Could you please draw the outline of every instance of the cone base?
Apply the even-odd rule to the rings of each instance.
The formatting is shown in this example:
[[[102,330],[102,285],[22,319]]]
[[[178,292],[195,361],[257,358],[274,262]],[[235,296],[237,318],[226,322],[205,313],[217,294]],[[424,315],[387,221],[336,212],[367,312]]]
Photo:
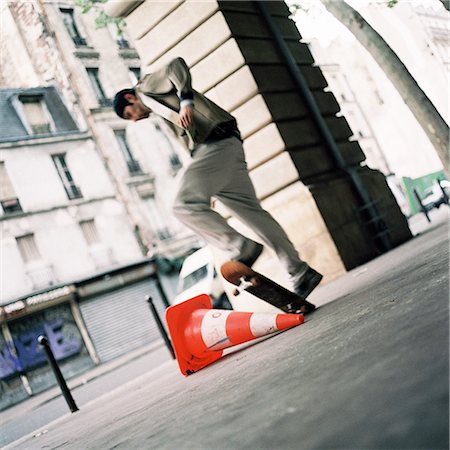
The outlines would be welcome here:
[[[181,372],[186,376],[197,371],[221,358],[224,351],[213,351],[208,353],[201,357],[193,355],[186,345],[185,340],[184,331],[189,320],[192,312],[199,309],[212,309],[212,302],[208,295],[204,294],[193,298],[177,305],[173,305],[166,310],[166,319],[176,358]]]

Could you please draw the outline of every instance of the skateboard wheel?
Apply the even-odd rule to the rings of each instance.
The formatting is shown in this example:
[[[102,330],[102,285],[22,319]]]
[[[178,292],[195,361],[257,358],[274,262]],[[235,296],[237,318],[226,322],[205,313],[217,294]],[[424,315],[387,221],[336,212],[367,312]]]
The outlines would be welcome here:
[[[235,296],[238,296],[240,293],[241,292],[237,289],[236,288],[233,292],[234,297]]]

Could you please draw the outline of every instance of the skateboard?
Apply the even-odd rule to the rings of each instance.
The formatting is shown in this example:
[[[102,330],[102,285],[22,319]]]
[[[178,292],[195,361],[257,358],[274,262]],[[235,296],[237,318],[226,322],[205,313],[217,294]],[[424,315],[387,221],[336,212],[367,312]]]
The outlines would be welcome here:
[[[242,263],[235,261],[228,261],[221,266],[221,271],[223,278],[237,287],[232,295],[238,296],[242,291],[246,291],[274,306],[288,313],[300,313],[305,314],[313,311],[316,307],[298,295],[288,290]]]

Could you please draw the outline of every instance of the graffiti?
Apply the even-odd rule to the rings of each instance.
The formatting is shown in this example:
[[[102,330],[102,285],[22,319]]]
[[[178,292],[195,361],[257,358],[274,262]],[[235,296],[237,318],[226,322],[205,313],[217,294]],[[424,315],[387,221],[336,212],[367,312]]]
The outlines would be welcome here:
[[[19,359],[15,356],[15,352],[10,342],[3,343],[3,347],[0,351],[0,379],[8,378],[14,374],[23,372],[21,364]]]
[[[45,354],[38,344],[38,338],[41,334],[46,336],[56,359],[60,361],[80,353],[82,349],[82,344],[79,333],[73,332],[73,327],[70,318],[64,316],[65,314],[55,314],[54,312],[49,314],[45,318],[45,314],[33,317],[11,326],[13,338],[13,343],[0,340],[0,379],[6,379],[33,369],[46,363],[46,359]]]

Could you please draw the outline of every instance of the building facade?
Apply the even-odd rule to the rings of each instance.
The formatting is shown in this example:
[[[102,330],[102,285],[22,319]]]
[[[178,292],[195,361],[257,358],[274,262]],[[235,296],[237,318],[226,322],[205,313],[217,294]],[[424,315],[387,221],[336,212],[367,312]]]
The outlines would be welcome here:
[[[8,263],[2,265],[2,305],[21,296],[98,272],[142,259],[142,254],[123,206],[116,198],[115,191],[90,133],[79,130],[64,106],[54,87],[23,89],[0,89],[2,116],[7,119],[3,122],[0,138],[0,151],[2,190],[1,196],[2,214],[0,218],[2,226],[2,256]]]
[[[144,124],[128,124],[116,116],[111,107],[112,98],[117,90],[134,85],[141,75],[141,64],[136,51],[126,36],[119,35],[115,27],[97,30],[93,15],[82,15],[72,2],[36,1],[30,2],[2,5],[7,24],[3,43],[2,85],[9,87],[30,87],[38,85],[52,84],[58,86],[70,111],[81,128],[88,129],[96,142],[98,150],[108,170],[119,199],[124,206],[135,229],[136,238],[140,244],[143,255],[157,253],[178,255],[193,245],[198,245],[194,237],[169,215],[170,201],[176,192],[177,175],[188,155],[177,140],[173,138],[162,121],[153,119]],[[17,45],[17,36],[22,41]]]
[[[156,327],[146,315],[145,295],[153,295],[161,310],[166,299],[158,281],[154,263],[144,258],[124,206],[118,199],[113,185],[90,132],[79,129],[54,87],[0,89],[0,112],[4,119],[0,128],[0,217],[1,233],[0,374],[1,410],[53,384],[54,379],[37,344],[37,337],[42,334],[47,336],[66,376],[73,376],[92,366],[158,339]],[[118,337],[116,329],[127,325],[131,331]]]
[[[152,296],[161,315],[176,291],[177,273],[173,264],[158,264],[162,257],[172,260],[200,245],[196,238],[171,217],[170,206],[187,155],[177,140],[167,133],[166,124],[157,119],[130,125],[116,117],[111,108],[111,98],[117,90],[133,85],[140,76],[140,61],[130,43],[113,29],[97,31],[90,17],[79,14],[72,3],[34,1],[1,3],[2,24],[0,84],[0,213],[1,235],[0,358],[0,410],[53,385],[54,379],[36,342],[40,333],[47,336],[65,375],[71,377],[91,367],[158,340],[159,335],[145,300],[148,295]],[[161,268],[172,273],[161,274]]]
[[[419,178],[442,170],[442,165],[433,146],[401,97],[371,56],[353,36],[338,30],[337,20],[317,3],[309,14],[299,10],[296,16],[300,27],[308,19],[314,23],[305,39],[309,44],[316,61],[323,71],[330,89],[335,95],[354,133],[353,139],[358,140],[366,156],[366,165],[389,175],[395,174],[399,180],[403,177]],[[427,7],[414,5],[410,2],[400,2],[390,9],[384,2],[376,3],[350,2],[383,37],[403,62],[446,121],[449,116],[449,62],[450,46],[448,38],[448,13],[438,0]],[[326,30],[327,26],[335,30],[333,36]]]

